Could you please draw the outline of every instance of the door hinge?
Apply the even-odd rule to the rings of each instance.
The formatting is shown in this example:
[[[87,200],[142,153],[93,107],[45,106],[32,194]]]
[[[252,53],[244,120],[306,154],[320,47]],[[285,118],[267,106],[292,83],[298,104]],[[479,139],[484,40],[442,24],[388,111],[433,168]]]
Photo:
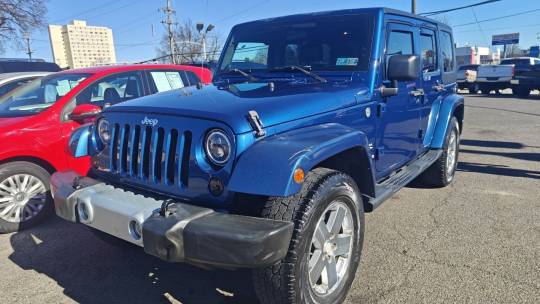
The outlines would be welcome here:
[[[256,137],[262,137],[266,135],[262,122],[257,112],[253,110],[252,110],[248,112],[248,119],[251,126],[256,133]]]

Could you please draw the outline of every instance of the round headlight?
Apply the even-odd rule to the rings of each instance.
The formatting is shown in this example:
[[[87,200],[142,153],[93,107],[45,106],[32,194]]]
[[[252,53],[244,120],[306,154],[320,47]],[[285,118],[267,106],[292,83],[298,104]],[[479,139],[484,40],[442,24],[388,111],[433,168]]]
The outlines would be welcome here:
[[[105,119],[100,119],[97,126],[98,135],[101,141],[106,145],[110,143],[111,137],[111,131],[109,122]]]
[[[230,141],[227,135],[222,130],[215,129],[208,132],[205,142],[205,151],[207,156],[211,162],[217,165],[223,165],[229,160],[231,152],[231,146]]]

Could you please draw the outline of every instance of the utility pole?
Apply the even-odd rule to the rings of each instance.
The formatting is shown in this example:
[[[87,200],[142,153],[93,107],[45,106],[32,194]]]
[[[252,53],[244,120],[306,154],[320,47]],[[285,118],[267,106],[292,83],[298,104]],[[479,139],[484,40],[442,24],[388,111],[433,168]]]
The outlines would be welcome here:
[[[173,25],[177,24],[176,23],[173,18],[175,12],[172,6],[171,0],[167,0],[167,6],[161,10],[166,14],[167,18],[166,19],[161,21],[161,23],[165,24],[167,27],[168,33],[169,47],[171,59],[171,64],[176,64],[176,58],[174,40]]]
[[[416,0],[411,0],[411,12],[412,14],[416,14]]]
[[[25,42],[26,40],[27,50],[26,54],[28,54],[30,62],[31,60],[32,62],[32,57],[33,51],[31,50],[30,41],[30,37],[28,33],[25,33],[24,36]]]

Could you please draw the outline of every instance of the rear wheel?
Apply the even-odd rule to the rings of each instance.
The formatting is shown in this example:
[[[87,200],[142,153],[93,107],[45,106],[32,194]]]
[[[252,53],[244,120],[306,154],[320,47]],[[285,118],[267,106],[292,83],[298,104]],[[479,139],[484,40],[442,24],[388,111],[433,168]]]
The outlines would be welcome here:
[[[442,187],[449,185],[453,181],[458,163],[459,149],[460,138],[459,125],[457,119],[453,117],[449,124],[444,146],[443,148],[443,152],[437,161],[433,164],[423,173],[419,177],[417,181],[420,185]]]
[[[53,208],[52,199],[49,186],[50,178],[50,174],[43,168],[32,163],[20,161],[0,165],[0,233],[6,233],[18,231],[35,225],[52,213]]]
[[[270,198],[262,211],[262,217],[279,220],[293,221],[295,226],[287,257],[272,266],[252,271],[257,294],[261,303],[341,303],[345,298],[354,278],[359,263],[363,241],[364,221],[363,207],[360,194],[354,181],[347,175],[330,169],[318,168],[308,174],[300,193],[291,197]]]

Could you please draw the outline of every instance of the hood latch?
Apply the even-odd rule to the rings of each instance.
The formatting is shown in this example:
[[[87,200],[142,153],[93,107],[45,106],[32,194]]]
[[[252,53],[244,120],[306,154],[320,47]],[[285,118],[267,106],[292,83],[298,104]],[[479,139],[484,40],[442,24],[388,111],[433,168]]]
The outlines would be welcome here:
[[[257,112],[253,110],[252,110],[248,112],[248,119],[251,126],[256,133],[256,137],[262,137],[266,135],[262,122]]]

